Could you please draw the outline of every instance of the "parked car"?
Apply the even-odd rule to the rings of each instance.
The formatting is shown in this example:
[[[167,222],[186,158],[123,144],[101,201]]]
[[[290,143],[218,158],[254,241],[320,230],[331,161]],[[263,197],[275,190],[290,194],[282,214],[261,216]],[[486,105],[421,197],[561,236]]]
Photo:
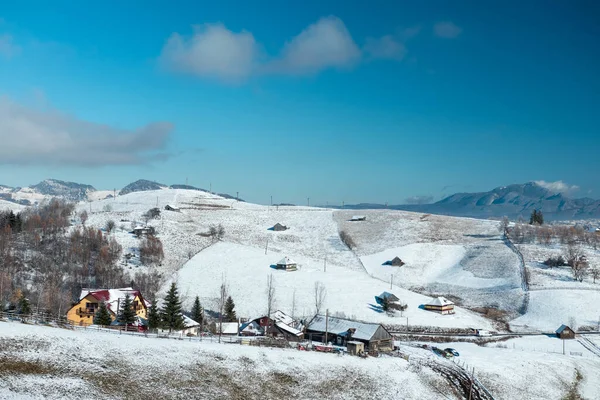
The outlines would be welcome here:
[[[444,350],[448,353],[452,353],[451,354],[456,357],[460,355],[455,349],[451,348],[447,348]]]

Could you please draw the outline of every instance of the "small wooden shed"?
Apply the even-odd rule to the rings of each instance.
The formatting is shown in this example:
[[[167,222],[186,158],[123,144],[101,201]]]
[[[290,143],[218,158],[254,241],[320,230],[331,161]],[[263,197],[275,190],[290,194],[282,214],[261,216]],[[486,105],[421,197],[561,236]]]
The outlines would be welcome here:
[[[165,210],[169,211],[178,212],[181,210],[177,207],[173,205],[168,204],[165,206]]]
[[[556,330],[556,334],[558,338],[563,339],[574,339],[575,337],[575,332],[569,327],[563,324]]]
[[[364,353],[364,343],[359,341],[350,341],[346,342],[347,352],[352,355],[358,355]]]
[[[397,266],[399,267],[405,265],[405,264],[397,255],[394,259],[386,261],[383,265],[392,266]]]
[[[296,271],[297,269],[297,263],[290,258],[286,256],[276,264],[276,268],[288,271]]]
[[[279,223],[276,223],[272,228],[273,231],[285,231],[289,228],[288,227]]]
[[[425,304],[424,307],[425,309],[431,311],[438,312],[444,315],[447,314],[455,314],[454,307],[454,303],[443,297],[438,297]]]
[[[349,220],[352,221],[364,221],[366,220],[366,216],[360,215],[355,215]]]

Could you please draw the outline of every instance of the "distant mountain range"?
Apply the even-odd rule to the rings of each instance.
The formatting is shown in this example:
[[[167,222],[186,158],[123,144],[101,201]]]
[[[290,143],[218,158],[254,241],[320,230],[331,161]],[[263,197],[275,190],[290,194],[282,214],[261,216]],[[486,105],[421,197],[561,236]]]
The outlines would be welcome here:
[[[14,188],[0,184],[0,199],[5,200],[24,205],[33,205],[47,199],[54,197],[63,198],[73,202],[86,201],[92,199],[102,199],[113,196],[113,191],[99,191],[90,185],[63,181],[55,179],[47,179],[37,184],[27,187],[20,187]],[[189,185],[177,184],[170,186],[147,180],[142,179],[131,183],[126,186],[117,193],[123,195],[134,192],[157,190],[170,188],[175,189],[182,189],[203,191],[208,193],[208,190],[198,188]],[[222,197],[230,199],[235,199],[235,197],[227,194],[216,194]]]
[[[386,206],[381,204],[365,203],[353,205],[345,205],[344,208],[351,209],[392,209],[437,214],[478,218],[498,218],[505,216],[515,219],[521,216],[527,219],[534,209],[541,210],[547,220],[560,220],[600,218],[600,201],[589,198],[572,199],[561,193],[554,192],[534,182],[522,184],[517,184],[496,188],[488,192],[472,193],[457,193],[431,204],[407,205],[396,205]]]

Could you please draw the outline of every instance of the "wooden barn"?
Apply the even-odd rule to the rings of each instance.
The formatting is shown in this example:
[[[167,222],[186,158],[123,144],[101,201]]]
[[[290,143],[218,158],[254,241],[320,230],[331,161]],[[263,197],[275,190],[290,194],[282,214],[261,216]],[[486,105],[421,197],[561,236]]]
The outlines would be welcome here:
[[[431,311],[438,312],[442,314],[455,314],[454,307],[454,303],[443,297],[437,297],[432,300],[428,303],[424,305],[424,309]]]
[[[276,269],[280,269],[288,271],[296,271],[297,269],[297,263],[290,258],[286,256],[276,264]]]
[[[393,348],[393,340],[391,334],[380,324],[359,322],[340,318],[330,317],[327,318],[322,315],[316,315],[307,326],[305,337],[311,340],[321,342],[331,342],[340,346],[346,346],[350,342],[361,342],[364,346],[366,351],[391,351]]]
[[[170,211],[177,212],[181,211],[179,210],[181,209],[173,205],[168,204],[165,206],[165,210]]]
[[[563,339],[574,339],[575,337],[575,332],[569,327],[563,324],[556,330],[556,334],[558,338]]]
[[[279,223],[276,223],[271,229],[271,230],[276,231],[285,231],[290,228],[288,228],[288,227]]]
[[[393,266],[397,266],[399,267],[405,265],[405,264],[400,258],[396,256],[394,259],[386,261],[383,265]]]

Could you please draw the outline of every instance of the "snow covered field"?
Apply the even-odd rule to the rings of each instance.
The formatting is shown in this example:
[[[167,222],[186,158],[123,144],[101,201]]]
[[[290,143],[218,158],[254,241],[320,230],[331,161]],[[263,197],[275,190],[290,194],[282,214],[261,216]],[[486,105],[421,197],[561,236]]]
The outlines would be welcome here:
[[[226,344],[148,338],[90,331],[72,331],[55,328],[0,322],[0,399],[145,399],[149,398],[174,399],[204,398],[217,399],[363,399],[368,398],[391,399],[436,399],[439,395],[434,386],[444,389],[445,382],[431,371],[411,372],[405,359],[391,357],[362,359],[357,357],[299,351],[294,349],[275,349]]]
[[[274,269],[269,266],[289,254],[271,250],[265,255],[264,249],[230,243],[217,243],[197,255],[184,266],[177,274],[177,281],[181,292],[189,304],[197,294],[206,306],[218,296],[220,286],[224,280],[227,284],[239,315],[256,317],[266,312],[267,306],[266,288],[268,275],[273,273],[276,289],[276,308],[299,317],[308,317],[314,314],[314,282],[320,282],[328,289],[322,313],[327,307],[331,314],[339,313],[349,317],[361,320],[405,325],[407,319],[398,316],[392,318],[378,311],[374,297],[385,291],[390,291],[389,284],[370,277],[365,273],[328,262],[326,272],[323,272],[323,261],[298,254],[292,254],[293,259],[299,264],[297,271],[289,272]],[[463,309],[457,308],[455,315],[443,315],[423,310],[418,307],[429,301],[427,297],[396,286],[391,291],[409,306],[403,315],[409,319],[409,324],[418,325],[462,328],[475,327],[490,327],[490,323],[482,317]]]
[[[397,357],[362,358],[287,349],[277,349],[181,340],[146,338],[89,330],[85,331],[0,322],[0,399],[145,399],[149,397],[169,399],[200,398],[223,399],[371,399],[456,399],[445,380],[428,368],[414,368],[414,364]],[[556,350],[561,350],[561,340],[537,337],[515,339],[482,347],[472,343],[447,343],[437,346],[454,348],[461,354],[454,361],[476,371],[475,375],[497,399],[557,400],[564,398],[575,379],[576,370],[583,377],[576,390],[586,399],[597,399],[600,391],[600,358],[557,354]],[[430,351],[413,347],[400,346],[403,352],[417,358],[427,358],[445,362]],[[568,341],[566,351],[584,352],[575,341]]]
[[[598,293],[591,290],[553,293],[536,293],[536,289],[595,289],[600,287],[589,282],[572,282],[562,269],[544,270],[537,264],[549,250],[537,245],[522,247],[531,276],[531,311],[525,316],[518,315],[524,303],[518,258],[501,238],[497,221],[449,217],[388,210],[361,211],[367,221],[348,221],[357,212],[306,207],[272,207],[240,202],[200,191],[175,189],[135,192],[122,196],[78,204],[78,211],[86,210],[89,214],[87,225],[103,228],[108,220],[115,220],[117,229],[111,234],[123,245],[124,253],[136,253],[140,240],[130,233],[132,227],[143,223],[142,214],[155,206],[161,209],[161,219],[150,220],[148,224],[156,228],[164,246],[165,260],[158,269],[172,280],[177,280],[188,306],[193,296],[199,295],[205,306],[212,307],[220,285],[225,279],[240,316],[250,317],[266,311],[265,291],[267,275],[274,274],[277,290],[277,307],[300,316],[308,316],[314,309],[314,283],[321,282],[327,289],[326,307],[333,313],[366,320],[400,324],[419,325],[464,328],[469,327],[490,328],[489,322],[462,308],[453,316],[441,316],[418,309],[428,298],[418,294],[450,296],[465,307],[492,307],[508,312],[515,326],[533,330],[555,329],[575,314],[579,326],[587,325],[596,319],[589,307],[580,313],[574,311],[597,301]],[[391,291],[410,306],[403,317],[390,318],[375,308],[374,296],[385,290],[390,291],[390,280],[393,284]],[[278,271],[269,267],[286,255],[300,263],[297,272]],[[220,223],[225,229],[224,239],[216,244],[202,234]],[[340,241],[339,231],[346,231],[357,245],[352,251]],[[130,273],[145,268],[134,258],[123,265]],[[406,264],[400,268],[381,265],[398,255]],[[269,230],[277,222],[290,228],[282,233]],[[163,210],[167,204],[180,208],[180,212]]]

